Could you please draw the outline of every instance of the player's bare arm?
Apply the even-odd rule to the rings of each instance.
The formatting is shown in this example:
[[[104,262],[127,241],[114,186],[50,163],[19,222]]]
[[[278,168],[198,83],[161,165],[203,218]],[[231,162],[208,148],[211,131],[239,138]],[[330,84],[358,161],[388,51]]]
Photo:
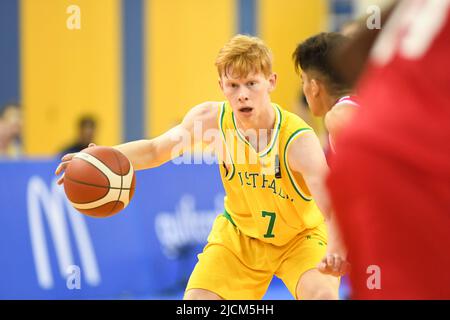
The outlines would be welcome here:
[[[324,119],[326,127],[330,135],[331,140],[334,142],[342,130],[342,129],[346,127],[351,120],[356,110],[355,106],[347,103],[341,103],[333,107],[326,115]]]
[[[219,102],[206,102],[192,108],[185,116],[180,124],[172,128],[156,138],[148,140],[139,140],[115,146],[114,147],[123,153],[131,162],[136,170],[142,170],[157,167],[171,160],[181,154],[192,149],[197,143],[202,143],[203,135],[194,135],[194,129],[196,125],[201,125],[203,131],[205,130],[218,128],[217,121],[217,115],[219,107]],[[179,154],[173,152],[176,147],[179,151]]]
[[[194,129],[196,125],[201,125],[202,130],[214,129],[218,129],[217,120],[217,116],[220,102],[205,102],[194,107],[187,112],[181,123],[172,128],[159,136],[152,139],[146,139],[138,140],[114,146],[118,150],[124,154],[131,162],[135,170],[142,170],[157,167],[171,160],[186,151],[191,150],[198,143],[202,143],[203,135],[194,135]],[[58,176],[65,168],[76,153],[71,153],[63,156],[60,163],[55,172]],[[57,181],[58,185],[63,183],[64,175]],[[176,147],[179,152],[177,153],[172,152]],[[89,145],[94,147],[94,144]]]
[[[340,235],[333,216],[328,194],[324,182],[328,172],[328,168],[322,148],[318,139],[313,131],[306,131],[295,140],[289,149],[288,158],[290,168],[302,175],[317,205],[323,214],[328,228],[329,238],[327,249],[327,254],[318,267],[321,272],[338,276],[342,275],[348,270],[348,264],[346,261],[346,251],[341,240]]]

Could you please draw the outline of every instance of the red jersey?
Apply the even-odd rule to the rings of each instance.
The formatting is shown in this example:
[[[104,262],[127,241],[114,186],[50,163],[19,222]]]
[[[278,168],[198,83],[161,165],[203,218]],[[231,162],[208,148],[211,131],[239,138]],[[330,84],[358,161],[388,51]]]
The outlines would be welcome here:
[[[362,106],[351,124],[336,141],[339,152],[331,156],[330,163],[331,171],[328,182],[331,197],[349,252],[352,265],[350,276],[354,299],[450,299],[450,79],[450,0],[434,1],[408,0],[400,3],[383,29],[372,50],[370,64],[359,84],[359,96]]]
[[[352,96],[348,95],[342,97],[336,101],[332,108],[333,108],[336,106],[345,104],[348,105],[352,105],[356,107],[359,107],[359,102],[358,104],[356,96]],[[329,147],[332,152],[335,152],[335,150],[333,142],[331,138],[331,135],[328,135],[328,137]]]

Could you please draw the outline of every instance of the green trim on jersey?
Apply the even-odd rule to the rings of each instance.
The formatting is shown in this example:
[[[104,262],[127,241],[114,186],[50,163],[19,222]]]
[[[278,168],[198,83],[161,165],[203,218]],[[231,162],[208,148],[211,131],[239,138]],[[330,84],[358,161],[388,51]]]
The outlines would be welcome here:
[[[293,178],[293,174],[291,172],[287,162],[287,152],[290,142],[297,136],[301,133],[305,131],[312,131],[312,129],[310,128],[303,128],[294,132],[289,138],[285,146],[284,153],[284,162],[289,178],[297,193],[306,201],[310,201],[313,199],[309,197],[308,197],[301,192],[299,187]]]
[[[232,119],[234,127],[237,132],[238,137],[247,145],[250,147],[251,147],[248,141],[241,135],[240,131],[237,127],[235,120],[234,112],[232,110]]]
[[[271,141],[270,142],[262,151],[258,152],[257,153],[254,149],[246,139],[242,135],[236,124],[234,113],[232,111],[232,120],[233,124],[238,136],[242,142],[243,142],[256,152],[259,157],[262,157],[268,154],[272,149],[275,144],[276,141],[281,127],[282,118],[282,114],[279,108],[276,104],[272,104],[273,108],[275,109],[276,115],[275,133],[272,137]]]
[[[275,104],[275,108],[277,113],[278,113],[278,125],[275,126],[276,130],[276,131],[273,138],[269,148],[265,151],[263,149],[263,152],[258,156],[262,157],[268,154],[273,148],[276,142],[280,131],[282,120],[282,114],[280,110],[278,105]]]
[[[225,208],[224,211],[223,216],[233,224],[233,226],[237,227],[230,215],[226,210]]]
[[[227,146],[225,133],[223,129],[223,123],[225,112],[225,107],[226,103],[224,102],[221,107],[221,111],[219,125],[223,137],[226,150],[227,154],[227,156],[229,156],[231,163],[232,170],[227,174],[226,178],[229,180],[230,180],[234,177],[235,171],[235,166],[233,162],[231,154],[229,154],[228,150],[228,146]]]

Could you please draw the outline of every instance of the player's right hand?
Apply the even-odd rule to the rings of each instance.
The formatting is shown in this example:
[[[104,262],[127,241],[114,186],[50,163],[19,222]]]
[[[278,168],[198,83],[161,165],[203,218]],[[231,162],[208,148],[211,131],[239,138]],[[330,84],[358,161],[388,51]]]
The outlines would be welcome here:
[[[67,166],[70,162],[72,159],[77,153],[68,153],[61,158],[61,162],[60,163],[55,171],[55,175],[58,175],[65,170]],[[64,182],[64,172],[61,177],[57,180],[57,184],[60,185]],[[88,147],[92,147],[97,145],[93,143],[90,143]]]
[[[321,261],[317,267],[321,273],[326,274],[333,275],[331,276],[339,277],[343,276],[350,271],[350,265],[348,261],[342,256],[338,254],[332,254],[328,253]]]

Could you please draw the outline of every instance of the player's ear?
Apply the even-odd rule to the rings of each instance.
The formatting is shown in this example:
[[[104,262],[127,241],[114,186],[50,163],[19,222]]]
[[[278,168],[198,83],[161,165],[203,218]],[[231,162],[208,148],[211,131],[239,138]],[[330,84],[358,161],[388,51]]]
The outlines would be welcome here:
[[[275,89],[277,81],[277,75],[276,73],[272,73],[269,77],[269,92],[271,92]]]
[[[318,80],[314,79],[311,79],[311,92],[314,97],[317,97],[319,95],[320,91],[320,86]]]
[[[222,91],[223,91],[223,83],[221,77],[218,78],[218,83]]]

